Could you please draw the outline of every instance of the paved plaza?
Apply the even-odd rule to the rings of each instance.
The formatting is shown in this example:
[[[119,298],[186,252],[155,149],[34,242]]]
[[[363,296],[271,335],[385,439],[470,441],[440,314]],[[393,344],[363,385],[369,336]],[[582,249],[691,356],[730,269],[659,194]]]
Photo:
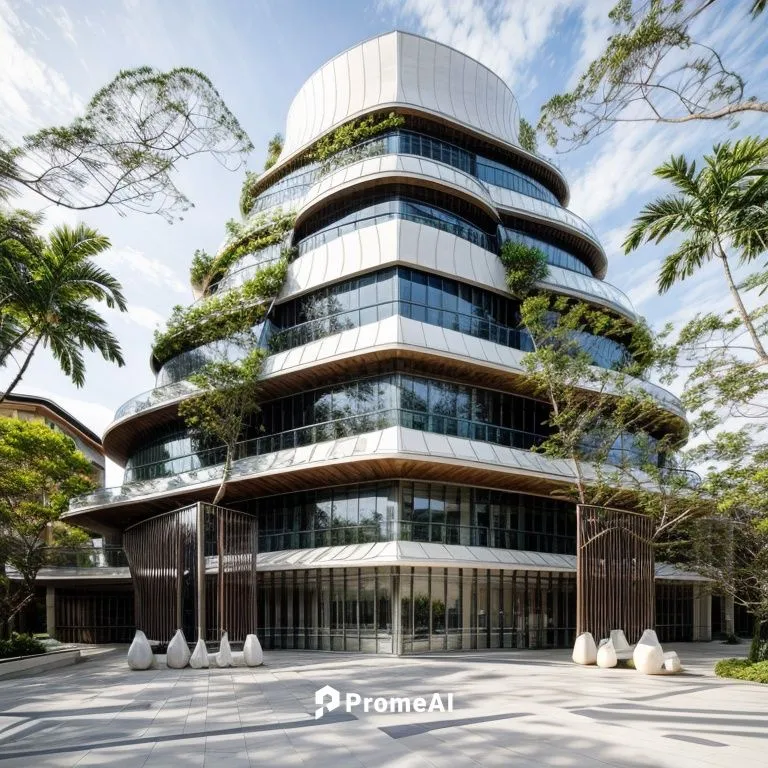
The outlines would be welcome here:
[[[675,646],[687,670],[678,677],[645,677],[631,670],[603,670],[572,665],[567,651],[461,653],[400,658],[290,651],[267,652],[264,667],[202,670],[161,668],[145,672],[129,672],[124,659],[125,649],[91,656],[77,666],[0,682],[0,766],[175,766],[262,766],[405,767],[438,766],[556,766],[582,768],[605,766],[765,766],[768,752],[768,686],[718,679],[712,675],[713,660],[747,650],[715,643]],[[326,685],[365,696],[398,697],[454,693],[454,712],[379,714],[357,708],[349,715],[341,708],[316,721],[314,691]]]

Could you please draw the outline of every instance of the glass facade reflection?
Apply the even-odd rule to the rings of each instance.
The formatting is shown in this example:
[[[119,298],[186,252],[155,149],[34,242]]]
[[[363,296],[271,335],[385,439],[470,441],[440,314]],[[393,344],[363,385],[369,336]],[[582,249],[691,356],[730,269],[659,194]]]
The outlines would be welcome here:
[[[400,373],[392,373],[322,388],[263,403],[257,421],[245,427],[239,457],[263,454],[399,425],[413,429],[489,442],[527,450],[540,443],[548,434],[547,421],[549,410],[545,404],[527,397]],[[204,444],[189,436],[183,424],[175,423],[153,431],[153,435],[131,454],[126,464],[125,482],[143,481],[222,463],[224,459],[223,449]]]
[[[390,268],[332,285],[275,307],[269,341],[270,350],[275,352],[293,348],[337,333],[398,315],[459,332],[525,351],[531,351],[532,347],[527,333],[519,328],[519,302],[513,298],[448,278],[404,267]],[[624,345],[610,338],[578,332],[579,347],[589,354],[594,364],[606,368],[616,368],[626,361],[628,352]]]
[[[259,575],[258,594],[261,642],[265,649],[304,649],[404,654],[451,650],[522,649],[568,647],[575,640],[575,574],[529,570],[397,566],[393,567],[320,569],[265,572]]]
[[[395,130],[343,150],[324,163],[311,163],[291,172],[270,186],[257,197],[251,210],[252,214],[295,200],[308,192],[310,187],[324,175],[338,168],[363,159],[388,154],[407,154],[431,159],[451,166],[488,183],[560,206],[557,197],[543,185],[520,171],[494,160],[486,158],[450,143],[418,132],[403,130]]]
[[[237,507],[259,517],[259,549],[265,552],[398,540],[463,545],[575,555],[575,511],[572,503],[558,499],[472,487],[399,480],[299,492],[240,503]]]
[[[374,189],[360,193],[352,199],[330,204],[297,231],[296,240],[300,255],[350,232],[397,218],[424,224],[450,233],[492,252],[497,252],[496,225],[485,213],[470,204],[428,189],[407,185],[392,185],[386,191]]]

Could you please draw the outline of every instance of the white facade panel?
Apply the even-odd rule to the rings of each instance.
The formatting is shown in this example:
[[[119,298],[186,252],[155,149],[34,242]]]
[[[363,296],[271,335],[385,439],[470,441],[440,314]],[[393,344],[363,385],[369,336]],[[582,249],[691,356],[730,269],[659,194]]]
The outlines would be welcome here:
[[[326,63],[307,80],[294,99],[288,111],[284,145],[280,162],[337,126],[366,111],[398,105],[409,106],[446,117],[517,146],[517,107],[515,98],[502,80],[476,61],[444,45],[408,33],[392,32],[357,45]]]

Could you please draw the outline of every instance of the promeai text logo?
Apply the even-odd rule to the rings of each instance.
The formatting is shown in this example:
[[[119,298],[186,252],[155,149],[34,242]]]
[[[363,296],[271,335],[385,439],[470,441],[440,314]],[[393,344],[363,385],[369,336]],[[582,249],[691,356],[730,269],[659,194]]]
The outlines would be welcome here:
[[[346,692],[344,699],[344,705],[346,713],[351,713],[354,708],[362,705],[364,712],[389,713],[418,712],[416,713],[453,712],[453,693],[443,694],[435,692],[424,697],[366,697],[354,692]],[[339,690],[327,685],[315,692],[315,719],[319,719],[327,712],[331,712],[342,706],[341,695]]]

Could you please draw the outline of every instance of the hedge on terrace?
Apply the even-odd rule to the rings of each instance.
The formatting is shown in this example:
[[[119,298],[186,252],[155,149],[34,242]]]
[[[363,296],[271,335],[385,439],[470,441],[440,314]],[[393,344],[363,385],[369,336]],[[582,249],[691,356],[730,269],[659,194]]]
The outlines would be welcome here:
[[[256,217],[245,226],[232,223],[228,224],[230,239],[216,256],[199,250],[195,252],[190,269],[190,279],[194,288],[204,291],[212,284],[223,278],[227,271],[240,257],[257,252],[272,245],[280,244],[293,227],[295,220],[295,212],[284,212],[280,208],[269,216],[263,215]]]
[[[392,112],[386,115],[375,114],[343,124],[324,137],[317,141],[305,154],[303,160],[308,163],[315,162],[325,162],[338,153],[388,130],[402,126],[405,122],[405,118]],[[251,210],[258,195],[256,191],[259,174],[247,172],[241,192],[240,201],[240,212],[245,217]],[[331,169],[330,167],[322,169],[326,172]]]
[[[215,295],[189,307],[174,306],[165,330],[155,332],[153,355],[159,365],[185,351],[247,331],[254,325],[264,318],[269,308],[269,302],[279,293],[285,280],[290,259],[285,253],[279,260],[258,270],[254,276],[237,288],[220,295]]]

